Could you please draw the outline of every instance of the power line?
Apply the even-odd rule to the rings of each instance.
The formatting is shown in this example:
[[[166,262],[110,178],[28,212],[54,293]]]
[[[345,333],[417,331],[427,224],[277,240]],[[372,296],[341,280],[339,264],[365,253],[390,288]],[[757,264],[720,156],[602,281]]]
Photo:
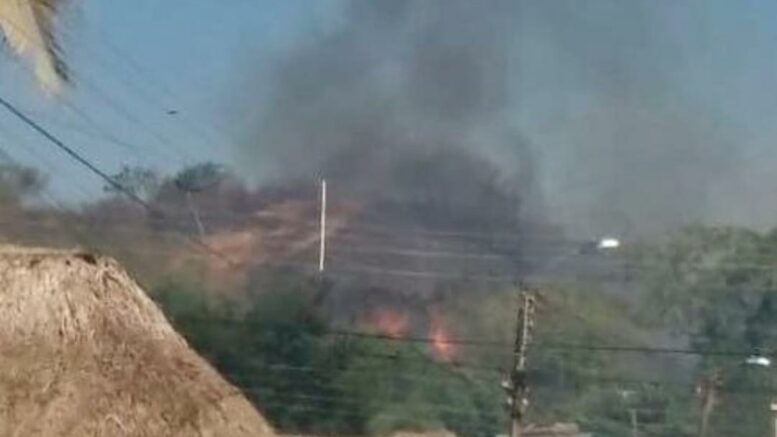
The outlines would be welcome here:
[[[429,258],[477,259],[499,260],[503,261],[511,257],[505,255],[482,253],[473,253],[457,251],[422,250],[372,246],[362,247],[348,246],[344,247],[340,246],[334,246],[331,250],[337,252],[347,253],[396,255],[408,257]]]
[[[443,272],[417,271],[402,269],[389,269],[375,266],[353,265],[351,259],[338,257],[338,254],[356,253],[396,255],[411,258],[444,259],[456,258],[467,259],[476,259],[508,261],[539,261],[546,260],[550,257],[524,254],[514,256],[483,253],[470,253],[462,251],[442,251],[432,250],[428,251],[390,247],[384,248],[372,246],[360,247],[354,246],[340,247],[334,244],[330,251],[333,259],[344,261],[342,269],[344,273],[376,273],[400,276],[417,276],[431,278],[451,278],[478,279],[484,275],[470,276],[463,273],[452,274]],[[616,268],[631,268],[648,267],[657,264],[648,262],[633,262],[616,260],[608,258],[597,258],[586,261],[589,263]],[[154,222],[165,228],[154,231],[177,230],[183,231],[190,229],[191,219],[184,217],[174,217],[167,216],[163,221]],[[107,221],[102,223],[94,222],[89,225],[103,226],[109,229],[123,230],[140,233],[151,232],[144,229],[145,223],[135,224]],[[298,236],[271,234],[259,236],[258,241],[279,244],[283,242],[297,242],[302,239]],[[512,275],[495,276],[489,274],[487,280],[501,282],[512,282],[517,279]],[[724,266],[752,267],[753,263],[728,263]],[[765,268],[772,266],[758,265]],[[226,228],[223,232],[230,232]],[[753,288],[742,287],[749,290]]]
[[[186,152],[186,149],[182,148],[165,136],[155,131],[148,128],[142,121],[121,105],[107,93],[93,83],[84,82],[93,93],[108,106],[138,127],[140,131],[144,131],[150,133],[153,138],[157,140],[164,150],[166,146],[173,149],[186,159],[193,161],[192,156]]]
[[[131,73],[142,79],[149,85],[156,85],[158,90],[167,95],[173,100],[180,100],[171,92],[169,88],[155,81],[149,80],[143,76],[148,76],[140,64],[125,52],[112,43],[108,33],[92,22],[88,24],[97,31],[100,37],[99,40],[106,50],[106,53],[111,53],[116,59],[125,63],[126,71]],[[145,93],[147,101],[155,100],[167,112],[170,108],[160,99],[157,98],[159,93],[152,91]],[[202,123],[196,123],[189,120],[186,113],[176,114],[177,115],[182,115],[188,129],[191,130],[199,129],[204,127]],[[210,129],[203,129],[201,132],[205,134],[203,144],[212,149],[212,132],[206,132]],[[143,87],[139,86],[130,80],[124,80],[125,84],[143,93]],[[215,132],[227,138],[229,137],[225,130],[219,129],[216,126],[208,125]],[[105,65],[110,65],[110,61],[106,59]],[[176,120],[180,117],[175,117]]]
[[[121,139],[103,127],[92,117],[77,106],[69,102],[62,99],[58,99],[64,106],[79,117],[87,126],[80,126],[76,124],[65,121],[55,120],[49,117],[45,121],[47,125],[55,125],[62,129],[76,133],[86,138],[107,142],[118,146],[132,154],[138,164],[141,164],[140,154],[144,155],[151,153],[166,161],[176,157],[175,155],[166,153],[160,153],[160,151],[167,151],[167,148],[143,148],[132,142]]]
[[[533,346],[538,349],[599,352],[612,353],[625,353],[671,355],[713,356],[730,357],[744,357],[753,356],[754,350],[705,350],[682,348],[675,348],[648,346],[618,345],[569,343],[541,340],[537,340]],[[450,344],[467,345],[471,345],[483,347],[495,347],[504,348],[509,346],[509,343],[488,342],[472,340],[449,340]],[[408,341],[415,342],[432,343],[439,340],[424,338],[413,338]],[[360,337],[365,333],[357,333]]]
[[[483,253],[470,253],[462,251],[429,251],[391,247],[384,248],[372,246],[361,247],[351,246],[342,247],[334,244],[329,251],[333,259],[342,262],[338,270],[337,263],[330,272],[336,275],[375,274],[432,279],[484,280],[490,282],[511,283],[517,280],[516,275],[472,275],[460,272],[452,273],[430,271],[426,270],[422,271],[353,264],[353,260],[339,255],[353,253],[396,255],[411,258],[444,259],[454,258],[512,261],[542,261],[553,257],[522,254],[514,256]],[[660,265],[656,262],[619,260],[608,258],[595,258],[587,261],[587,264],[632,269]],[[189,230],[191,222],[190,218],[166,216],[164,220],[155,222],[165,227],[154,231],[177,230],[182,231]],[[111,229],[125,230],[129,232],[144,233],[143,225],[132,225],[124,223],[107,222],[94,224]],[[302,238],[289,235],[268,234],[260,236],[259,241],[277,244],[284,242],[298,242]],[[721,267],[734,267],[747,268],[758,267],[777,270],[777,266],[763,264],[733,263],[723,263]],[[743,290],[754,291],[770,291],[774,289],[759,287],[739,287]],[[730,287],[721,287],[721,289],[730,289]],[[223,232],[229,232],[228,228]]]
[[[265,388],[248,386],[250,387],[240,387],[243,391],[260,396],[266,396],[271,399],[280,400],[286,400],[305,401],[315,403],[322,403],[327,404],[332,403],[343,406],[356,407],[384,407],[405,404],[408,399],[394,398],[372,398],[367,400],[346,398],[347,397],[309,394],[280,394]],[[476,416],[496,418],[501,418],[502,416],[490,412],[480,411],[475,411],[452,407],[448,405],[442,405],[438,402],[423,402],[415,401],[413,405],[431,412],[445,413],[456,416],[471,417]]]
[[[42,163],[44,167],[48,169],[49,174],[56,173],[55,167],[46,156],[37,152],[36,148],[32,147],[26,139],[12,130],[9,126],[6,125],[4,120],[0,120],[0,130],[8,140],[8,144],[15,143],[22,146],[22,147],[28,154]],[[59,201],[51,203],[52,208],[62,211],[64,207]],[[80,183],[75,185],[80,195],[86,193],[86,191]],[[22,166],[18,161],[12,159],[12,163],[18,167]],[[9,158],[11,157],[6,150],[5,155]]]
[[[591,344],[560,342],[552,340],[544,340],[540,336],[532,345],[538,349],[602,352],[607,353],[629,353],[671,355],[713,356],[730,357],[747,357],[753,355],[754,350],[707,350],[650,346],[597,344]],[[334,328],[330,328],[323,331],[321,335],[370,339],[398,343],[414,343],[430,345],[441,344],[501,349],[509,351],[513,344],[508,342],[478,339],[467,339],[459,338],[437,339],[429,337],[409,336],[396,336],[385,334]],[[264,323],[229,317],[194,317],[188,316],[175,319],[179,321],[214,322],[260,327]],[[471,363],[462,363],[462,367],[481,368],[481,370],[501,370],[500,368],[479,366]],[[395,360],[402,359],[400,355],[378,355],[379,358]]]
[[[127,197],[147,210],[153,215],[163,215],[151,205],[133,192],[122,185],[73,149],[68,146],[58,138],[19,110],[4,98],[0,95],[0,104],[8,111],[33,129],[62,151],[102,179],[118,191],[124,193]],[[187,236],[185,237],[196,246],[210,254],[223,260],[229,265],[233,265],[232,261],[200,240]]]
[[[544,234],[549,236],[545,240],[555,241],[568,242],[572,244],[583,242],[569,241],[557,232],[553,232],[533,230],[522,232],[519,228],[512,231],[497,230],[492,232],[469,231],[450,229],[416,229],[407,227],[400,230],[403,234],[448,237],[459,237],[492,240],[534,241],[535,240],[540,241],[544,239],[539,235]],[[390,233],[396,231],[398,227],[372,224],[353,224],[352,228],[379,233]]]
[[[648,346],[619,345],[589,344],[581,344],[557,342],[538,339],[533,343],[533,347],[540,349],[561,350],[578,350],[598,352],[621,353],[666,354],[670,355],[677,354],[683,355],[745,357],[753,355],[753,351],[717,350],[705,350]],[[468,339],[437,339],[426,337],[396,337],[384,334],[377,334],[365,332],[342,330],[329,330],[326,334],[333,335],[391,341],[402,343],[445,344],[505,349],[511,348],[512,344],[508,342]]]
[[[371,274],[418,279],[445,280],[476,281],[507,284],[511,284],[517,282],[518,278],[516,275],[490,275],[468,274],[464,272],[453,273],[421,271],[390,268],[362,265],[356,265],[352,263],[349,265],[338,265],[336,261],[330,264],[331,267],[327,270],[327,276],[332,274],[339,275],[356,275]],[[342,259],[337,257],[331,257],[335,260]]]
[[[91,125],[93,130],[99,134],[105,139],[136,153],[134,158],[138,158],[137,152],[141,152],[139,147],[129,142],[120,140],[110,132],[104,129],[88,114],[67,100],[62,99],[60,95],[53,95],[59,102],[89,125]],[[94,93],[100,95],[112,108],[126,117],[131,121],[139,122],[129,112],[113,101],[107,95],[99,94],[99,90],[96,90],[92,84],[87,83]],[[22,26],[5,16],[4,19],[10,26],[14,27],[18,34],[26,39],[28,43],[33,44],[37,43]],[[23,62],[19,64],[33,74],[32,67]],[[52,49],[61,56],[65,56],[57,46]],[[177,144],[169,143],[173,148],[177,148]],[[159,149],[151,148],[152,151],[156,153]],[[159,150],[168,150],[164,147]]]
[[[50,205],[50,207],[63,211],[63,207],[61,203],[56,199],[48,193],[46,191],[42,191],[41,195],[44,201]],[[18,167],[19,163],[6,151],[0,145],[0,151],[5,159],[11,164]],[[7,136],[9,132],[6,128],[4,124],[0,123],[0,127]],[[79,238],[84,238],[84,234],[78,231],[75,231]]]
[[[82,216],[82,221],[77,223],[73,223],[74,226],[87,227],[94,231],[102,230],[113,231],[119,231],[128,234],[140,235],[172,233],[178,234],[183,231],[191,230],[193,225],[190,219],[181,218],[180,220],[165,216],[164,221],[139,221],[133,225],[128,222],[115,222],[109,219],[105,220],[98,220]],[[0,226],[6,225],[38,227],[39,228],[56,227],[56,224],[50,222],[49,218],[42,216],[32,215],[25,218],[25,223],[20,223],[13,221],[5,221],[0,218]],[[299,240],[290,236],[284,235],[262,235],[259,241],[275,244],[291,243]],[[65,208],[55,208],[60,212],[65,212]],[[157,225],[161,227],[157,229],[152,228]]]
[[[343,275],[364,273],[435,279],[455,279],[476,280],[483,279],[490,282],[499,282],[512,283],[518,278],[514,275],[469,275],[465,273],[452,273],[428,271],[418,271],[395,268],[391,269],[375,266],[353,264],[353,259],[337,256],[352,253],[395,255],[410,258],[445,259],[477,259],[507,261],[542,261],[553,257],[522,254],[514,256],[483,253],[471,253],[463,251],[449,251],[406,249],[402,248],[369,246],[361,247],[351,245],[344,247],[333,244],[330,250],[333,259],[342,261],[340,271]],[[618,260],[610,258],[594,258],[585,262],[588,264],[606,266],[614,268],[629,268],[633,269],[660,265],[656,262]],[[185,231],[190,229],[191,219],[184,217],[175,217],[167,216],[164,220],[155,222],[165,227],[154,231],[175,230]],[[125,223],[106,222],[93,225],[132,232],[144,233],[143,225],[132,225]],[[280,244],[285,241],[290,242],[300,241],[301,237],[288,235],[269,234],[260,236],[259,241]],[[747,268],[758,267],[777,270],[777,266],[762,264],[731,262],[718,267],[734,267]],[[758,291],[769,291],[774,289],[759,287],[739,287],[743,290]],[[725,290],[731,287],[720,287]],[[228,228],[223,232],[229,232]],[[337,269],[336,263],[333,269]]]
[[[403,368],[399,376],[396,371],[388,371],[386,367],[373,365],[369,366],[364,365],[363,363],[357,366],[339,366],[323,365],[318,367],[293,365],[275,363],[269,364],[262,364],[251,366],[251,370],[256,369],[266,370],[272,372],[284,372],[308,374],[319,374],[333,370],[341,372],[354,372],[360,374],[367,374],[371,376],[391,376],[419,383],[432,382],[437,383],[448,380],[448,378],[437,377],[431,376],[427,369],[430,366],[442,367],[448,363],[430,362],[428,360],[417,362],[423,365],[424,369],[411,369]],[[236,379],[252,378],[257,375],[252,372],[225,372],[225,376]],[[473,372],[473,374],[468,374],[467,377],[486,383],[493,381],[495,374],[488,378],[475,375],[485,374],[486,373]]]
[[[55,95],[55,98],[63,105],[80,117],[89,124],[94,125],[96,130],[100,131],[93,119],[86,113],[71,103],[59,97],[59,95]],[[20,26],[6,15],[2,17],[6,23],[14,28],[16,32],[31,44],[36,44],[37,40],[31,37],[24,27]],[[135,151],[139,151],[134,145],[116,140],[110,133],[105,133],[103,134],[109,136],[118,144],[122,144]],[[33,69],[25,63],[23,62],[19,64],[30,72],[34,73]],[[56,46],[52,49],[59,55],[64,55]],[[48,47],[40,47],[38,48],[48,50]]]
[[[541,349],[560,350],[577,350],[597,352],[618,353],[660,354],[675,355],[710,356],[733,357],[745,357],[752,356],[755,351],[733,350],[703,350],[679,348],[653,347],[632,346],[618,345],[601,345],[538,341],[536,347]]]
[[[392,238],[399,236],[405,237],[416,234],[423,235],[434,235],[445,234],[451,237],[470,235],[466,232],[419,230],[396,225],[392,226],[380,226],[384,231],[381,235],[391,234]],[[350,222],[343,226],[333,229],[337,238],[375,241],[377,238],[355,232],[361,229],[373,228],[356,222]],[[589,241],[579,240],[572,240],[562,237],[548,237],[535,233],[520,234],[516,233],[513,235],[525,242],[542,241],[554,242],[564,246],[578,247]],[[243,213],[223,211],[216,213],[205,213],[201,218],[212,220],[227,219],[256,220],[262,220],[261,212],[251,212]],[[312,229],[319,229],[318,217],[296,218],[293,220],[294,224],[308,227]],[[497,238],[502,234],[476,233],[481,236]]]
[[[506,342],[489,341],[485,340],[461,339],[435,339],[427,337],[413,337],[401,336],[399,337],[386,334],[337,329],[333,329],[326,332],[329,335],[348,337],[364,338],[402,343],[442,344],[469,346],[486,347],[510,348],[511,344]]]
[[[386,367],[367,366],[347,367],[328,367],[300,366],[280,364],[262,364],[255,368],[272,371],[289,371],[313,374],[336,370],[340,371],[366,373],[373,377],[386,376],[392,376],[418,382],[439,382],[446,381],[446,378],[436,377],[423,370],[402,368],[400,373],[386,371]],[[575,374],[571,377],[575,382],[591,385],[634,385],[654,387],[668,387],[681,388],[690,391],[694,390],[696,385],[662,379],[649,379],[634,377]],[[527,374],[534,379],[533,385],[541,387],[554,388],[559,388],[559,384],[537,376],[547,374],[544,368],[531,368],[527,370]],[[741,393],[776,394],[777,387],[742,388],[730,387],[723,391],[730,393]],[[241,373],[227,372],[225,376],[238,379],[255,377],[254,373]],[[448,363],[432,362],[425,361],[422,363],[441,367],[449,365]],[[339,384],[321,384],[320,388],[331,389],[337,389]],[[480,381],[484,384],[490,383],[492,379],[481,378]]]
[[[676,388],[691,392],[697,388],[695,384],[663,379],[650,379],[638,377],[576,374],[570,378],[583,385],[598,385],[602,386],[617,385]],[[400,373],[385,371],[385,367],[368,367],[361,366],[353,368],[345,367],[335,368],[334,370],[363,372],[375,377],[384,376],[392,376],[418,382],[440,382],[448,380],[437,377],[436,379],[427,372],[410,370],[403,368]],[[722,387],[722,393],[739,394],[777,395],[777,387]],[[530,368],[526,370],[528,376],[533,378],[532,386],[548,388],[565,388],[564,384],[560,385],[554,382],[537,376],[548,374],[543,368]],[[257,368],[272,370],[295,371],[306,373],[315,373],[329,371],[333,368],[306,366],[293,366],[273,364],[273,365],[261,365]],[[228,373],[224,374],[232,378],[251,377],[256,375],[249,373]],[[340,387],[338,383],[320,385],[320,388],[333,389]],[[482,378],[481,383],[486,384],[493,381]],[[444,366],[448,363],[432,363],[438,366]]]
[[[153,207],[130,190],[127,189],[102,170],[97,167],[73,149],[68,146],[47,130],[19,110],[4,98],[0,95],[0,104],[8,111],[33,129],[72,158],[98,176],[117,190],[122,192],[135,202],[142,206],[151,212],[154,212]]]
[[[297,399],[297,402],[289,402],[289,400],[276,400],[260,400],[258,403],[259,408],[270,406],[276,406],[281,407],[285,410],[296,410],[325,413],[339,417],[347,417],[355,419],[370,419],[369,412],[362,413],[354,412],[352,406],[342,405],[322,405]],[[464,423],[456,423],[457,426],[474,431],[480,431],[486,433],[494,433],[494,428],[473,427],[469,420]],[[388,411],[381,411],[379,416],[390,418],[407,418],[406,414]],[[467,415],[470,419],[473,415]]]

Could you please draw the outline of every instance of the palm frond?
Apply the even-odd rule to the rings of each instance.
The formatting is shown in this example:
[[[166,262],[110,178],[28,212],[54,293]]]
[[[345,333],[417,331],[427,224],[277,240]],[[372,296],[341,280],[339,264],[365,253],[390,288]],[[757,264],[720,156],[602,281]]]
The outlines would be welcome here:
[[[53,32],[54,22],[57,10],[62,0],[0,0],[0,27],[7,43],[17,55],[25,58],[32,63],[36,79],[47,92],[58,93],[67,79],[67,69],[61,57]]]

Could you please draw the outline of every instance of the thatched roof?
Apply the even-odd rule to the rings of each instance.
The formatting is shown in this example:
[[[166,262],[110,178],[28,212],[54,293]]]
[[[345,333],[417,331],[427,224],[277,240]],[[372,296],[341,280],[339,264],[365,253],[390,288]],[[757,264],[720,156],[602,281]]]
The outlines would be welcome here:
[[[81,253],[9,247],[0,247],[0,371],[0,436],[178,436],[247,437],[275,435],[267,423],[243,396],[191,349],[142,290],[115,261]]]

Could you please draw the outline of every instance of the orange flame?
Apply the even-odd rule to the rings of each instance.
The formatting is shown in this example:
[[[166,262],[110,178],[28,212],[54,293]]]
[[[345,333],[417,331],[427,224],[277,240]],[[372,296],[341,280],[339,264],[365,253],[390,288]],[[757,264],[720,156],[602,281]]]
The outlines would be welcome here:
[[[400,338],[404,336],[408,329],[409,321],[407,315],[388,309],[379,309],[372,312],[368,319],[368,323],[384,335],[394,338]]]
[[[452,342],[450,337],[444,325],[444,320],[437,314],[433,312],[431,319],[431,323],[429,336],[431,340],[431,346],[434,356],[439,360],[447,362],[453,361],[457,352],[455,346]]]

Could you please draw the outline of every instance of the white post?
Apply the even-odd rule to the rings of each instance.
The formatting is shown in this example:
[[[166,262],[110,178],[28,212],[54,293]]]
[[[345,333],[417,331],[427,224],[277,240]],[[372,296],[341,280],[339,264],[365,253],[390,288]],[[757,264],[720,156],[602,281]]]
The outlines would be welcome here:
[[[320,220],[320,242],[319,265],[319,272],[323,273],[325,266],[326,242],[326,219],[327,197],[327,191],[326,180],[322,178],[321,185],[321,197]]]

